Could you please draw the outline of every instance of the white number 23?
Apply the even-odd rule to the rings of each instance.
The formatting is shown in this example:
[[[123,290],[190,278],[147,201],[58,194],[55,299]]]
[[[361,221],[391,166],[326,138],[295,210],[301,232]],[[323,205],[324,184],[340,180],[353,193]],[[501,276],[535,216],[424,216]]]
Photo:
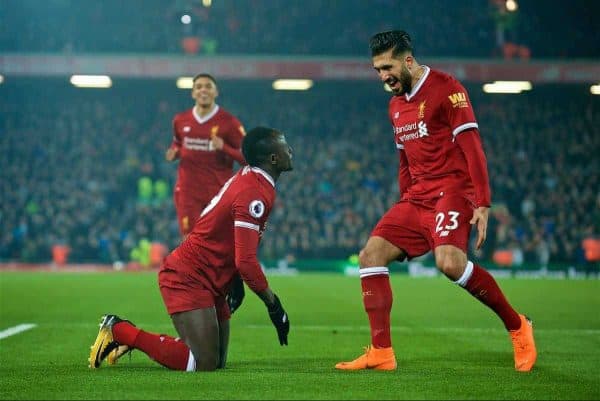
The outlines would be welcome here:
[[[456,229],[459,225],[458,220],[460,213],[455,211],[448,211],[447,215],[443,212],[438,213],[435,218],[436,222],[436,233],[442,231],[442,236],[448,235],[448,231]],[[445,221],[447,224],[444,225]]]

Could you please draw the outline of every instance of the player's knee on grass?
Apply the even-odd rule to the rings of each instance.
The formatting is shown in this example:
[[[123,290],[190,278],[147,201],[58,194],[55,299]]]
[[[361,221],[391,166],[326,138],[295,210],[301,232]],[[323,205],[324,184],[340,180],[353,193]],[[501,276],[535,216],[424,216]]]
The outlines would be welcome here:
[[[196,366],[195,371],[213,371],[220,367],[220,364],[218,355],[202,355],[200,359],[195,357],[196,361]]]
[[[198,309],[172,315],[173,321],[178,332],[194,356],[196,371],[212,371],[216,370],[220,363],[220,346],[219,329],[215,307]]]
[[[188,345],[195,359],[196,371],[214,371],[220,366],[220,350],[218,336],[216,332],[213,338],[212,334],[202,338],[198,338],[192,339]]]
[[[220,367],[220,354],[217,346],[212,349],[212,347],[207,347],[206,344],[189,344],[190,349],[194,357],[195,361],[195,371],[213,371]]]

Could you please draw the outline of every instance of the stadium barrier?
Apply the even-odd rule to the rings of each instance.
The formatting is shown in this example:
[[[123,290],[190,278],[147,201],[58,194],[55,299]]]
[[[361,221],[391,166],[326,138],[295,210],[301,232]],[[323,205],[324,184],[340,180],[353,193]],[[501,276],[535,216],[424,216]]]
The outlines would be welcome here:
[[[506,260],[501,260],[499,264],[492,261],[486,261],[481,264],[494,275],[500,277],[525,277],[576,278],[583,277],[600,278],[600,262],[590,262],[579,265],[575,265],[564,263],[549,263],[546,267],[533,263],[525,263],[518,265],[506,265]],[[261,260],[263,267],[270,273],[293,274],[304,272],[335,272],[358,277],[358,259],[353,256],[347,259],[301,259],[290,261],[284,259],[274,260]],[[436,267],[432,257],[427,254],[422,257],[413,259],[412,261],[394,262],[390,265],[390,274],[407,274],[414,277],[425,276],[436,276],[441,275]]]
[[[575,265],[555,263],[545,266],[529,263],[525,263],[519,266],[504,266],[489,261],[481,264],[496,277],[505,277],[554,278],[558,279],[567,278],[600,278],[600,262],[590,262],[580,265]],[[303,273],[337,273],[349,276],[358,276],[359,270],[356,260],[348,259],[302,259],[291,261],[281,259],[261,260],[262,269],[269,275],[294,275]],[[158,270],[158,263],[148,267],[136,261],[126,262],[117,261],[111,265],[107,264],[95,264],[75,263],[57,264],[53,262],[36,264],[32,263],[6,262],[0,262],[0,271],[45,271],[68,272],[87,272],[98,271],[102,272],[121,271],[133,272],[142,271],[154,271]],[[414,277],[430,277],[441,276],[430,257],[406,262],[393,262],[390,266],[390,274],[405,274]]]

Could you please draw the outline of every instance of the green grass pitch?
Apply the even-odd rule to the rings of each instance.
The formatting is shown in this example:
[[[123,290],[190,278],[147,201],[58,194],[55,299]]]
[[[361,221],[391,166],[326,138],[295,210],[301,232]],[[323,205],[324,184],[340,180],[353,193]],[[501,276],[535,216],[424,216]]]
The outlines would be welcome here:
[[[228,366],[224,370],[207,373],[186,373],[167,370],[137,350],[114,366],[103,365],[99,370],[88,369],[89,348],[96,336],[100,317],[107,312],[117,314],[152,332],[176,335],[162,303],[154,272],[74,273],[0,272],[0,332],[23,323],[36,324],[32,329],[0,339],[0,399],[7,399],[315,399],[600,399],[600,280],[498,279],[512,305],[533,318],[538,351],[538,363],[531,373],[514,372],[510,340],[499,319],[471,296],[442,277],[414,278],[398,274],[390,276],[395,296],[392,317],[392,335],[399,366],[395,372],[341,372],[333,369],[336,362],[355,358],[369,342],[368,320],[362,306],[359,278],[332,274],[307,273],[296,276],[274,276],[269,278],[272,287],[279,295],[290,317],[289,347],[280,347],[263,305],[249,290],[243,305],[233,317]]]

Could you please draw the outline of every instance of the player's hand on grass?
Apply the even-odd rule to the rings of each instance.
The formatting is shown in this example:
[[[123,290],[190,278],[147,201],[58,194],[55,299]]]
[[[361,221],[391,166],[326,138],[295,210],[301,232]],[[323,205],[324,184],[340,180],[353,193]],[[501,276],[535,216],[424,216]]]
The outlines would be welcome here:
[[[278,297],[274,293],[274,301],[273,305],[269,306],[268,311],[270,318],[277,331],[279,341],[282,346],[288,344],[288,335],[290,327],[289,320],[287,314],[284,309]]]
[[[232,314],[239,308],[243,301],[245,294],[244,284],[239,274],[236,274],[233,279],[230,289],[226,296],[226,300],[228,304],[230,309],[230,313]]]

